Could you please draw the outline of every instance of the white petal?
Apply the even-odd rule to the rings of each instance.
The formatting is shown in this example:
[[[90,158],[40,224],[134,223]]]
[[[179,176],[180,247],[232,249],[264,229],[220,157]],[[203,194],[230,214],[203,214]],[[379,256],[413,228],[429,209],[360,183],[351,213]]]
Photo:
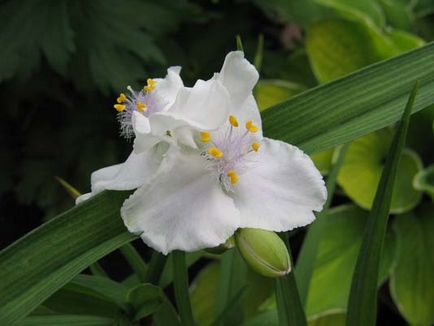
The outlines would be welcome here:
[[[236,106],[240,105],[248,96],[252,94],[252,91],[259,78],[259,75],[255,67],[244,58],[244,53],[241,51],[234,51],[227,54],[222,68],[218,77],[229,92],[232,100]]]
[[[249,95],[240,106],[232,109],[230,113],[236,116],[240,123],[245,124],[248,120],[253,120],[254,124],[259,127],[259,131],[255,134],[260,138],[262,137],[262,123],[260,113],[258,108],[257,103],[253,95]]]
[[[234,187],[233,197],[236,205],[241,213],[241,227],[248,227],[276,231],[285,231],[311,223],[315,217],[312,211],[320,211],[327,197],[327,192],[321,175],[309,157],[296,147],[283,142],[264,138],[254,163],[254,167],[249,169],[243,174],[239,176],[239,181]],[[256,155],[252,153],[248,155]]]
[[[187,251],[193,251],[205,248],[214,247],[226,241],[239,226],[239,212],[235,207],[232,199],[224,193],[216,177],[210,174],[205,165],[207,161],[196,151],[182,154],[170,152],[171,157],[166,158],[164,162],[175,159],[175,163],[169,165],[174,167],[164,172],[160,172],[159,177],[136,191],[124,204],[121,210],[121,215],[127,228],[134,233],[139,233],[146,244],[165,254],[176,249]]]
[[[149,151],[150,149],[162,140],[164,140],[164,137],[159,138],[159,137],[154,136],[151,132],[150,120],[145,116],[135,111],[132,116],[132,120],[134,131],[136,136],[134,140],[134,152],[138,154]]]
[[[168,68],[166,77],[163,79],[155,79],[157,83],[154,91],[158,94],[158,96],[162,98],[166,104],[166,109],[173,104],[176,98],[178,92],[183,86],[183,82],[179,75],[182,67],[175,66]]]
[[[91,178],[91,193],[83,195],[77,199],[76,203],[86,200],[92,196],[104,190],[131,190],[139,187],[150,180],[155,174],[162,160],[161,148],[156,147],[147,152],[139,154],[132,152],[128,158],[124,163],[103,168],[92,173]]]
[[[179,91],[176,101],[168,111],[160,113],[156,113],[149,118],[153,129],[162,131],[173,130],[180,127],[187,126],[199,130],[213,130],[219,127],[227,119],[229,112],[229,94],[219,81],[212,79],[208,81],[198,80],[193,88],[184,88]]]

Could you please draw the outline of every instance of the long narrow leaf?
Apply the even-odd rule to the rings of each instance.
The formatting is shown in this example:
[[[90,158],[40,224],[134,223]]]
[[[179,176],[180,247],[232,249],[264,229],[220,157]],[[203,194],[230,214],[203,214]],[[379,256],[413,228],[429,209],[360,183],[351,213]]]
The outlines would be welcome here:
[[[172,253],[173,265],[173,277],[175,297],[182,325],[185,326],[193,326],[194,323],[191,305],[189,296],[187,267],[186,264],[185,253],[177,250]]]
[[[416,83],[408,100],[403,116],[393,140],[389,152],[376,194],[371,212],[368,219],[360,251],[354,272],[348,306],[346,326],[366,326],[375,325],[376,320],[377,298],[377,289],[379,269],[379,265],[387,224],[395,176],[401,153],[404,146],[410,118],[410,116],[418,89],[418,83]]]
[[[263,125],[264,133],[270,137],[280,139],[299,146],[309,154],[342,144],[391,124],[399,120],[407,99],[408,91],[418,79],[420,83],[420,91],[412,112],[418,111],[434,103],[434,42],[425,46],[385,61],[374,64],[345,77],[307,91],[271,108],[267,109],[263,114]]]
[[[279,325],[284,326],[306,326],[307,324],[306,317],[299,296],[294,272],[290,272],[290,273],[282,277],[277,278],[275,287],[277,308],[278,313]],[[289,251],[290,252],[288,235],[284,233],[284,240]]]
[[[119,216],[119,208],[127,194],[112,191],[98,196],[94,199],[64,213],[38,228],[0,253],[0,325],[10,325],[23,318],[54,292],[65,284],[81,271],[95,261],[135,238],[135,236],[128,233]]]
[[[306,302],[315,261],[319,244],[321,239],[323,227],[324,225],[322,215],[329,209],[334,194],[337,176],[349,146],[349,143],[336,150],[336,156],[327,179],[326,184],[328,195],[326,202],[321,213],[319,213],[314,223],[310,225],[302,246],[296,265],[295,274],[301,302],[304,308]]]

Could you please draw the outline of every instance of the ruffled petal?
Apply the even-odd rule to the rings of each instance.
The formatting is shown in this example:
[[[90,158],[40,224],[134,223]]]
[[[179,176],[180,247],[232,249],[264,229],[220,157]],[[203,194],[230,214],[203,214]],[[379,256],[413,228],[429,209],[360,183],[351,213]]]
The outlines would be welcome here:
[[[182,68],[178,66],[174,66],[167,69],[167,74],[164,79],[156,78],[156,87],[154,91],[158,94],[158,96],[164,100],[165,105],[165,109],[167,109],[172,105],[176,98],[178,91],[184,86],[182,80],[179,75]]]
[[[235,107],[240,106],[248,96],[252,94],[252,91],[259,78],[259,74],[255,67],[250,62],[244,58],[244,53],[241,51],[235,51],[228,53],[226,57],[220,73],[217,77],[228,91]]]
[[[136,136],[134,140],[134,152],[138,154],[149,151],[153,147],[162,140],[165,138],[161,137],[155,137],[152,133],[150,122],[148,118],[138,112],[133,112],[132,121],[133,126],[134,130]]]
[[[217,179],[208,172],[206,165],[206,160],[196,151],[182,154],[174,149],[164,161],[158,178],[137,190],[124,204],[121,210],[121,215],[129,231],[135,233],[140,233],[144,242],[156,250],[166,254],[173,250],[193,251],[205,248],[214,247],[226,241],[239,226],[239,212],[236,208],[232,199],[223,192],[220,184]],[[163,167],[168,161],[172,161],[167,169]]]
[[[313,211],[320,211],[328,195],[321,175],[309,157],[296,147],[280,141],[264,138],[258,153],[254,160],[253,166],[240,176],[238,182],[234,187],[233,199],[241,214],[241,227],[258,228],[274,231],[285,231],[311,223],[315,218]]]
[[[179,91],[176,101],[168,111],[160,113],[156,113],[150,117],[150,120],[153,131],[158,129],[160,133],[169,130],[174,130],[181,127],[190,127],[197,130],[213,130],[219,127],[227,119],[229,112],[229,94],[219,81],[212,79],[208,81],[198,80],[193,88],[184,88]]]
[[[139,187],[154,177],[157,170],[161,163],[162,157],[162,152],[165,149],[161,146],[156,146],[156,147],[146,152],[139,154],[132,152],[124,163],[103,168],[92,173],[91,178],[91,193],[79,197],[75,202],[78,203],[88,199],[89,198],[104,190],[131,190]]]

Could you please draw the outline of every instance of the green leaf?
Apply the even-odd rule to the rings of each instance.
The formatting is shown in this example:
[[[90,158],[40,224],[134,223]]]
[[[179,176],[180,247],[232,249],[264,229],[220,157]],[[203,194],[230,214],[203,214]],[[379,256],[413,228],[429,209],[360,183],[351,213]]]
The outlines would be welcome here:
[[[434,322],[434,312],[433,308],[434,298],[434,251],[431,249],[434,248],[434,207],[432,204],[423,206],[414,212],[397,217],[394,223],[394,229],[396,233],[397,241],[397,261],[391,275],[390,288],[392,296],[400,312],[411,325],[432,325]]]
[[[406,30],[411,30],[412,26],[414,22],[414,17],[411,6],[410,2],[415,3],[415,1],[399,0],[380,0],[379,2],[381,5],[386,16],[388,23],[394,27]]]
[[[375,192],[378,186],[389,146],[392,140],[392,133],[390,129],[386,129],[378,132],[367,135],[356,140],[351,144],[338,177],[338,181],[348,196],[356,203],[362,207],[369,210],[372,206],[374,200]],[[401,156],[394,185],[391,206],[391,212],[396,213],[401,213],[410,210],[418,204],[421,198],[421,193],[412,187],[412,181],[414,177],[422,168],[422,162],[417,154],[409,150],[405,150]]]
[[[334,149],[330,149],[328,150],[319,152],[311,155],[311,158],[314,163],[316,167],[321,173],[323,175],[324,175],[328,174],[330,169],[331,165],[332,158],[335,150]]]
[[[293,96],[307,89],[304,86],[294,83],[282,80],[261,80],[257,85],[255,89],[257,102],[260,110],[265,110],[271,106],[281,102],[288,99]]]
[[[414,49],[422,46],[426,43],[425,42],[424,40],[417,36],[401,30],[393,29],[387,33],[389,37],[398,49],[402,52]]]
[[[294,326],[300,326],[307,325],[305,313],[299,296],[295,276],[293,272],[290,273],[275,280],[275,291],[279,325]],[[288,235],[283,233],[283,238],[288,249],[289,254],[291,257],[291,251],[290,251]]]
[[[110,326],[114,325],[114,320],[109,318],[99,317],[95,316],[73,315],[49,315],[45,316],[34,316],[28,317],[22,321],[17,324],[17,326],[56,326],[60,325],[65,326]]]
[[[319,22],[311,26],[308,30],[306,43],[309,56],[315,74],[320,82],[325,82],[330,81],[373,63],[374,63],[398,53],[393,44],[382,35],[365,24],[343,20],[329,20]]]
[[[125,311],[129,311],[128,300],[127,302],[128,289],[122,284],[111,280],[105,277],[94,276],[86,275],[77,275],[70,284],[80,286],[97,293],[110,300],[115,303]]]
[[[385,18],[382,9],[376,1],[368,0],[360,0],[356,1],[348,0],[315,0],[315,2],[329,8],[334,10],[342,17],[369,24],[374,25],[380,28],[384,26],[385,22]]]
[[[415,102],[413,112],[418,111],[434,103],[434,66],[431,62],[434,58],[434,44],[429,44],[425,46],[380,63],[373,65],[346,77],[307,91],[292,98],[288,101],[272,107],[262,113],[264,134],[269,137],[282,140],[297,145],[310,154],[347,142],[396,122],[401,117],[402,108],[408,99],[408,91],[413,85],[416,80],[420,80],[420,94]],[[396,70],[399,69],[400,79],[396,78]]]
[[[345,324],[345,314],[339,313],[333,313],[335,314],[330,314],[318,317],[318,318],[313,319],[308,321],[308,326],[344,326]]]
[[[211,263],[201,270],[190,286],[190,294],[193,313],[194,318],[198,325],[211,325],[214,320],[214,311],[216,303],[216,298],[217,288],[220,270],[220,264],[216,262]]]
[[[421,191],[423,191],[430,195],[433,200],[434,200],[434,164],[431,164],[430,166],[425,169],[421,171],[416,175],[415,176],[413,180],[413,184],[415,188]]]
[[[150,284],[141,284],[131,290],[128,294],[128,301],[131,302],[135,310],[135,314],[134,316],[135,320],[139,320],[152,314],[157,311],[166,300],[162,289],[157,286]]]
[[[23,318],[44,300],[69,281],[77,274],[95,261],[135,238],[132,234],[128,233],[119,216],[119,207],[128,194],[122,192],[106,192],[60,215],[32,232],[9,247],[0,252],[0,290],[2,294],[0,298],[0,323],[9,325]]]
[[[67,63],[73,50],[74,52],[73,35],[67,11],[67,1],[54,1],[56,0],[40,1],[23,0],[25,1],[13,1],[1,4],[0,17],[0,42],[3,44],[2,49],[2,59],[0,65],[0,81],[12,77],[17,74],[25,76],[35,71],[38,67],[41,61],[41,52],[52,67],[59,73],[65,73]]]
[[[147,266],[142,258],[133,245],[128,243],[119,249],[121,253],[127,261],[136,275],[137,275],[140,282],[146,282],[147,280]]]
[[[301,302],[304,308],[306,304],[306,300],[312,277],[314,264],[317,254],[320,242],[324,232],[324,228],[327,222],[324,220],[323,216],[328,210],[334,195],[337,176],[340,169],[349,146],[347,143],[341,147],[337,148],[330,173],[326,181],[327,195],[327,200],[321,212],[317,216],[316,220],[310,225],[302,245],[296,265],[295,274],[299,291]]]
[[[351,277],[353,273],[359,251],[368,213],[353,205],[343,205],[331,209],[325,212],[321,217],[321,237],[319,241],[317,254],[314,260],[313,272],[308,293],[306,311],[309,319],[315,319],[326,314],[334,313],[338,311],[345,312],[347,308],[347,304],[351,285]],[[379,285],[385,280],[392,265],[395,249],[395,244],[393,233],[388,233],[386,239],[385,248],[381,260],[380,276]]]
[[[353,276],[347,314],[347,325],[355,325],[366,326],[375,325],[376,319],[376,310],[377,286],[379,274],[380,259],[384,241],[391,202],[394,181],[396,174],[401,153],[404,146],[410,119],[411,112],[413,108],[415,98],[418,91],[418,83],[417,81],[410,95],[401,120],[396,133],[392,142],[386,162],[377,191],[372,209],[369,215],[360,251]]]
[[[181,321],[182,326],[194,325],[194,321],[192,311],[188,289],[188,273],[185,256],[185,252],[176,250],[172,252],[173,268],[173,278],[175,297],[176,302]]]

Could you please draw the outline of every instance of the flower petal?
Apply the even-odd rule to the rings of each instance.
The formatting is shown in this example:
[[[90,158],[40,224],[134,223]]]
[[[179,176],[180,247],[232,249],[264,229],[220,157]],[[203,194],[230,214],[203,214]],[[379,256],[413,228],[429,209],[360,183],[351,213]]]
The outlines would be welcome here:
[[[213,130],[219,127],[227,119],[229,112],[229,94],[219,81],[212,79],[208,81],[198,80],[193,88],[182,88],[179,92],[176,101],[168,111],[160,113],[156,113],[149,118],[152,126],[153,131],[158,130],[161,132],[166,132],[166,130],[174,130],[177,128],[187,126],[197,130]]]
[[[92,173],[91,178],[91,193],[78,197],[76,203],[82,202],[104,190],[131,190],[139,187],[150,180],[155,174],[161,163],[162,157],[163,146],[156,146],[156,147],[146,152],[139,154],[132,152],[128,158],[124,163],[110,166],[103,168]]]
[[[235,185],[233,196],[235,204],[241,212],[241,227],[259,228],[274,231],[285,231],[311,223],[315,218],[313,211],[320,211],[327,197],[326,189],[321,175],[309,157],[296,147],[280,141],[264,138],[254,163],[253,167],[239,177],[239,182]]]
[[[172,148],[163,164],[170,161],[169,168],[162,167],[159,177],[136,191],[124,204],[121,210],[121,215],[129,231],[135,233],[140,233],[144,242],[155,249],[165,254],[176,249],[187,251],[192,251],[216,246],[227,240],[239,226],[239,212],[235,207],[232,199],[223,192],[218,179],[210,174],[206,167],[206,160],[196,151],[181,153]]]
[[[166,109],[172,105],[176,98],[178,91],[184,86],[182,80],[179,75],[182,68],[178,66],[174,66],[167,69],[167,74],[164,79],[158,78],[155,79],[157,83],[156,84],[155,92],[163,99],[166,104]]]
[[[136,136],[134,140],[134,152],[138,154],[145,152],[149,150],[164,138],[159,138],[155,136],[151,133],[151,129],[150,122],[148,118],[142,114],[138,112],[133,112],[132,121],[133,126],[134,130]]]
[[[228,53],[226,57],[220,73],[217,78],[221,81],[223,85],[228,91],[235,106],[241,105],[249,95],[251,95],[253,89],[259,78],[259,74],[255,67],[250,62],[244,58],[244,53],[241,51],[235,51]]]

